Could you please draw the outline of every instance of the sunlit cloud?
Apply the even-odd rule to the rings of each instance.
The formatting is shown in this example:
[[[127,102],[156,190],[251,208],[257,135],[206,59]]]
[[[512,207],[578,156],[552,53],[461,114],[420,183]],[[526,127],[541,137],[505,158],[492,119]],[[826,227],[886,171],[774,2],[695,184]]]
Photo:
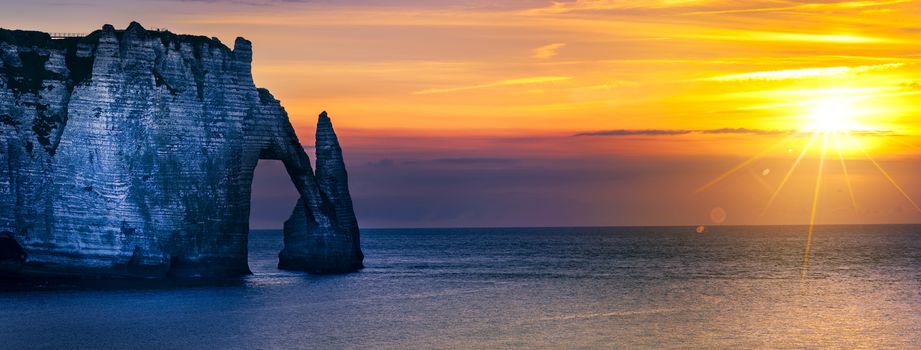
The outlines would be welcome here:
[[[722,81],[740,81],[763,80],[779,80],[823,77],[847,74],[856,74],[882,70],[893,69],[902,67],[905,63],[888,63],[890,64],[870,65],[850,67],[846,66],[818,68],[810,68],[768,71],[753,72],[720,76],[705,79],[703,80]]]
[[[731,134],[754,135],[784,135],[793,134],[796,130],[777,130],[759,129],[743,128],[738,128],[700,129],[699,130],[681,129],[626,129],[606,130],[578,133],[573,136],[669,136],[674,136],[694,134]]]
[[[334,6],[319,8],[311,8],[308,14],[291,9],[287,12],[279,13],[271,12],[273,8],[286,4],[292,7],[305,6],[311,2],[297,3],[276,2],[277,6],[254,6],[267,13],[261,15],[234,13],[222,13],[186,14],[177,20],[182,23],[209,25],[291,27],[356,26],[356,27],[383,26],[454,27],[500,27],[521,26],[519,22],[510,17],[505,13],[449,13],[442,11],[421,10],[411,11],[388,10],[384,8],[368,7],[349,7],[340,9]]]
[[[666,136],[685,135],[690,134],[695,131],[689,130],[648,129],[638,129],[634,130],[626,129],[618,129],[616,130],[607,130],[578,133],[573,136],[647,136]]]
[[[420,160],[404,161],[403,164],[431,164],[454,165],[468,166],[469,165],[506,165],[519,162],[519,159],[509,158],[483,157],[456,157],[452,158],[443,158]]]
[[[600,91],[610,90],[624,86],[633,85],[633,83],[628,81],[614,81],[612,82],[587,86],[572,88],[575,90],[586,90],[590,91],[595,90],[602,90]]]
[[[397,197],[420,194],[418,178],[406,180],[413,172],[394,174],[393,181],[407,181],[403,187],[379,185],[380,168],[438,170],[453,181],[458,169],[523,168],[490,190],[520,185],[521,179],[534,173],[532,161],[558,157],[572,163],[543,169],[560,171],[549,183],[557,184],[569,165],[578,163],[585,168],[581,176],[599,177],[590,187],[575,178],[563,194],[583,189],[591,200],[615,208],[632,208],[635,197],[621,192],[650,187],[644,196],[657,206],[672,194],[692,190],[712,177],[712,171],[738,162],[789,136],[791,142],[748,164],[758,175],[766,167],[783,176],[784,171],[773,157],[796,157],[807,138],[789,134],[811,124],[814,112],[841,99],[850,103],[845,109],[858,128],[849,131],[884,167],[894,160],[917,157],[919,149],[895,143],[920,144],[921,52],[921,14],[915,1],[783,0],[716,0],[694,1],[634,0],[421,1],[233,0],[162,1],[127,0],[99,6],[72,6],[64,13],[45,2],[0,2],[0,19],[5,27],[54,31],[92,31],[106,21],[124,25],[137,18],[146,26],[166,25],[174,32],[216,36],[229,45],[237,35],[252,40],[254,81],[283,102],[301,139],[311,139],[319,112],[326,109],[333,115],[358,181],[367,184],[354,193],[387,192]],[[611,175],[641,159],[661,166],[670,178],[645,187],[633,180],[611,181]],[[754,201],[764,189],[752,183],[736,188],[731,179],[713,190],[740,194],[736,205],[760,210],[766,197]],[[875,166],[867,161],[848,166],[862,209],[884,203],[860,197]],[[809,218],[772,216],[767,222],[805,222]],[[893,168],[893,176],[910,178],[918,169]],[[378,212],[395,202],[381,199],[378,206],[366,205],[366,212]],[[667,214],[694,212],[701,198]],[[619,159],[603,172],[593,167],[602,160]],[[843,157],[849,162],[862,156],[845,147]],[[48,17],[39,22],[20,13],[43,13]],[[647,170],[637,170],[636,179],[656,178]],[[852,201],[841,181],[840,202]],[[779,195],[776,208],[796,204]],[[597,223],[607,223],[611,210],[602,210]],[[795,175],[789,185],[816,181]],[[637,216],[637,220],[653,217],[660,208]],[[920,190],[909,186],[904,189],[917,198]],[[695,223],[692,219],[667,221],[674,224]],[[855,221],[865,219],[850,215],[836,219]],[[890,217],[876,221],[904,221],[904,217]],[[670,193],[661,190],[663,182],[674,188]],[[676,162],[687,162],[687,167],[677,171]]]
[[[308,2],[308,0],[174,0],[172,1],[185,2],[215,3],[239,4],[246,5],[258,6],[262,6],[282,4],[299,3]]]
[[[775,32],[751,31],[737,30],[739,31],[723,31],[711,33],[695,34],[688,34],[683,36],[690,38],[709,40],[732,41],[753,41],[776,42],[807,42],[822,43],[859,44],[897,42],[896,39],[844,34],[823,34],[801,33]]]
[[[486,88],[519,85],[523,85],[548,83],[564,81],[573,79],[573,77],[565,76],[541,76],[539,77],[533,77],[513,79],[503,80],[489,83],[465,86],[446,88],[439,88],[427,89],[414,92],[415,95],[436,94],[447,93]]]
[[[691,15],[716,14],[728,14],[749,13],[766,12],[789,11],[819,10],[850,9],[856,9],[885,6],[911,2],[913,0],[893,0],[891,1],[850,1],[822,3],[811,3],[787,6],[760,7],[748,8],[699,11],[687,13]]]
[[[580,11],[597,11],[627,9],[648,8],[654,9],[686,6],[703,4],[713,1],[703,0],[578,0],[569,2],[553,2],[550,6],[528,10],[526,13],[533,14],[559,14]]]
[[[564,43],[555,43],[536,48],[533,53],[532,57],[539,59],[544,59],[553,57],[557,55],[559,50],[567,44]]]
[[[794,130],[782,130],[762,129],[740,128],[722,128],[718,129],[714,129],[700,130],[698,132],[705,134],[737,134],[760,135],[780,135],[791,134],[795,132]]]

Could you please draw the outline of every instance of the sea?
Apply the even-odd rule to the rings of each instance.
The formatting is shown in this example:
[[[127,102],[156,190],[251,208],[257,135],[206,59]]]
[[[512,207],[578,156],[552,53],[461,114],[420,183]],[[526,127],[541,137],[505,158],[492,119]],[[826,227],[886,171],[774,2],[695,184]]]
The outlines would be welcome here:
[[[803,267],[808,228],[803,226],[706,227],[701,234],[693,227],[501,228],[441,229],[366,229],[361,232],[366,268],[357,273],[319,276],[276,270],[277,254],[283,244],[280,230],[250,232],[250,265],[253,275],[238,279],[215,281],[83,281],[0,284],[0,349],[622,349],[921,349],[921,225],[883,225],[879,226],[819,226],[812,237],[807,270]]]

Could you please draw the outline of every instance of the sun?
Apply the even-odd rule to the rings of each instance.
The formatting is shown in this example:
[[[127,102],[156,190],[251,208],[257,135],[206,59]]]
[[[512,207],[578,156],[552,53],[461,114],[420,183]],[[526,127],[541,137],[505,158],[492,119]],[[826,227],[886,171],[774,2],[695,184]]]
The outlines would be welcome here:
[[[806,117],[808,123],[804,129],[822,133],[833,132],[843,132],[860,129],[860,125],[854,119],[859,114],[854,105],[854,99],[843,96],[832,96],[818,99],[811,102]]]
[[[804,108],[796,118],[801,118],[802,127],[796,132],[741,163],[698,189],[698,193],[709,188],[742,169],[748,168],[751,163],[780,148],[798,137],[806,140],[788,171],[773,191],[762,213],[767,211],[804,159],[816,159],[817,169],[812,195],[810,215],[801,271],[801,281],[805,281],[808,269],[812,238],[816,226],[817,214],[823,191],[823,184],[827,179],[826,169],[838,163],[845,182],[854,212],[858,214],[858,204],[854,192],[848,167],[848,159],[845,155],[863,157],[879,171],[920,214],[921,207],[871,155],[864,143],[858,141],[856,135],[886,135],[886,132],[879,132],[874,121],[893,109],[889,104],[871,103],[873,96],[865,94],[861,95],[844,92],[854,90],[826,89],[819,95],[815,95],[810,99],[793,103]],[[862,119],[874,124],[863,124]],[[807,157],[813,153],[816,157]]]

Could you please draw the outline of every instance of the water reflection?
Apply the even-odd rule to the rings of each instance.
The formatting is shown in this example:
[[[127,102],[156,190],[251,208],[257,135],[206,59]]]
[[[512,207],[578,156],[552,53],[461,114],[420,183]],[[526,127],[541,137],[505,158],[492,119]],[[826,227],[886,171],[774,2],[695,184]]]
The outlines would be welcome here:
[[[342,347],[413,348],[920,348],[921,336],[921,226],[820,227],[815,234],[809,275],[802,285],[799,278],[803,227],[758,227],[736,228],[714,226],[699,235],[691,228],[617,228],[429,230],[367,230],[364,239],[368,267],[360,273],[338,276],[313,276],[274,269],[281,243],[280,232],[255,232],[251,241],[251,276],[225,281],[172,281],[133,286],[122,281],[92,281],[90,285],[40,286],[36,289],[5,285],[0,297],[0,339],[12,348],[44,347],[57,348],[338,348]]]

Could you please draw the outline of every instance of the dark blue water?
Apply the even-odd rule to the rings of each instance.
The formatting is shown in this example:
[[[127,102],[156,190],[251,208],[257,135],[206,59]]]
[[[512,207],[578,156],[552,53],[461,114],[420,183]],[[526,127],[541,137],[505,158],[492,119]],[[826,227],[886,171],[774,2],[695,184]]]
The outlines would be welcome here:
[[[360,273],[338,276],[313,276],[275,270],[276,254],[282,245],[280,231],[258,231],[251,234],[251,277],[214,284],[176,283],[165,285],[69,285],[7,286],[0,289],[0,349],[52,348],[305,349],[358,348],[780,348],[921,348],[921,226],[845,226],[819,228],[815,236],[806,279],[801,280],[805,227],[720,227],[697,235],[692,228],[595,228],[363,230],[367,268]]]

